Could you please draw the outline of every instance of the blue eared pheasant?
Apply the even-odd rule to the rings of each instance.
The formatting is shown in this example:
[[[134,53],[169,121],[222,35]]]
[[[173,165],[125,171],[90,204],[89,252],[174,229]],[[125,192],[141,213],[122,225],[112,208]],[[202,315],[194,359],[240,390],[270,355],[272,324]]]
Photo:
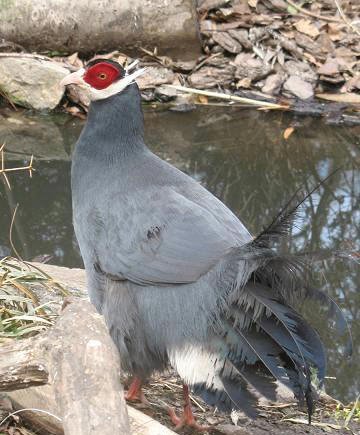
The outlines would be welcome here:
[[[309,417],[313,411],[314,389],[309,375],[315,371],[320,386],[324,378],[326,362],[324,347],[317,333],[294,308],[296,301],[307,296],[321,298],[335,308],[340,326],[345,327],[340,312],[330,299],[306,285],[305,266],[301,259],[283,255],[277,251],[277,241],[288,233],[297,207],[293,200],[259,236],[253,237],[238,218],[219,200],[197,182],[152,153],[145,144],[140,92],[134,80],[143,73],[141,69],[131,73],[112,60],[99,59],[89,63],[85,68],[66,77],[62,83],[66,85],[71,83],[88,88],[92,100],[86,125],[76,145],[72,166],[72,190],[74,227],[85,265],[91,301],[105,317],[110,333],[120,352],[123,369],[135,376],[128,394],[128,399],[143,398],[140,385],[155,371],[161,371],[170,366],[176,370],[184,384],[184,415],[180,418],[171,413],[177,428],[187,424],[201,430],[193,418],[189,401],[189,388],[209,404],[223,411],[241,409],[250,416],[256,415],[256,404],[260,395],[275,400],[277,384],[282,384],[291,389],[297,399],[307,405]]]

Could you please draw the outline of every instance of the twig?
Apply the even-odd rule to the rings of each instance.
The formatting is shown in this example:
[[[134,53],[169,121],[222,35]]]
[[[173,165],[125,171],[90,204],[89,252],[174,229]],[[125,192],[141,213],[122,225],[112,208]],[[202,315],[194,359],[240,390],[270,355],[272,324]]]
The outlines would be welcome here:
[[[28,170],[30,178],[32,177],[32,173],[36,170],[33,167],[33,155],[31,156],[30,161],[28,165],[23,167],[7,168],[5,168],[5,157],[4,153],[5,143],[3,143],[0,147],[0,156],[1,160],[0,175],[2,175],[9,189],[10,190],[11,190],[11,186],[8,178],[6,174],[10,172],[20,171],[24,170]]]
[[[62,422],[61,418],[45,410],[38,409],[34,408],[24,408],[11,413],[0,422],[0,426],[1,426],[11,417],[22,412],[24,412],[28,411],[44,413],[56,419],[60,422]]]
[[[285,0],[286,2],[298,10],[302,13],[309,16],[326,21],[335,22],[340,22],[342,21],[336,18],[319,15],[311,12],[298,5],[294,2],[291,0]]]
[[[19,204],[17,204],[14,210],[11,221],[9,235],[9,240],[11,247],[13,250],[17,258],[21,261],[23,260],[15,247],[15,246],[12,239],[13,228],[15,220],[16,214]]]
[[[339,0],[334,0],[336,6],[339,12],[341,17],[345,24],[357,34],[360,36],[360,32],[347,18],[343,10],[341,4],[340,6]]]
[[[243,97],[236,96],[234,95],[210,91],[200,90],[192,88],[179,86],[175,85],[167,85],[168,87],[184,92],[207,96],[226,100],[240,102],[250,105],[258,106],[263,108],[270,109],[278,109],[285,110],[289,109],[289,106],[272,103],[269,102],[256,100]]]
[[[36,54],[24,53],[0,53],[0,58],[3,57],[11,57],[24,58],[28,58],[40,60],[45,60],[49,61],[53,60],[49,57],[41,55]]]
[[[217,57],[222,53],[215,53],[206,58],[194,67],[192,71],[190,72],[192,73],[198,70],[205,64],[209,61],[215,58],[216,57]]]

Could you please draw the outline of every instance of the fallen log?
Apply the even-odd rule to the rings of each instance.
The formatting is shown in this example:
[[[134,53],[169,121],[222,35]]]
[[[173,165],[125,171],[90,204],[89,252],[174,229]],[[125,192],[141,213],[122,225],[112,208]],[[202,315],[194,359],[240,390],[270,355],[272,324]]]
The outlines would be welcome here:
[[[174,433],[150,417],[135,409],[126,405],[120,380],[120,371],[119,354],[109,335],[104,320],[86,298],[85,274],[83,270],[37,264],[44,272],[48,273],[57,281],[64,282],[68,292],[72,295],[71,303],[60,311],[63,301],[63,294],[54,285],[54,292],[45,293],[38,292],[40,304],[53,300],[59,310],[60,317],[55,325],[46,332],[33,337],[16,341],[9,341],[1,347],[0,372],[0,391],[6,391],[15,410],[28,409],[21,412],[21,418],[38,433],[44,435],[89,435],[93,434],[112,435],[126,435],[130,434],[143,435],[173,435]]]
[[[55,51],[68,53],[79,52],[85,55],[106,51],[119,50],[139,55],[141,46],[152,50],[156,47],[168,56],[193,58],[200,54],[200,41],[197,31],[197,24],[195,2],[191,0],[154,0],[145,2],[141,0],[83,0],[75,2],[70,0],[48,0],[44,2],[29,0],[13,0],[1,2],[0,13],[0,31],[1,37],[8,41],[18,44],[30,51],[51,52]]]
[[[115,434],[130,434],[127,410],[120,379],[118,355],[102,318],[88,301],[80,300],[66,307],[55,326],[47,332],[31,338],[4,345],[1,352],[4,357],[0,366],[0,379],[4,378],[6,382],[0,382],[3,390],[12,390],[45,383],[56,405],[50,411],[60,419],[66,435]]]

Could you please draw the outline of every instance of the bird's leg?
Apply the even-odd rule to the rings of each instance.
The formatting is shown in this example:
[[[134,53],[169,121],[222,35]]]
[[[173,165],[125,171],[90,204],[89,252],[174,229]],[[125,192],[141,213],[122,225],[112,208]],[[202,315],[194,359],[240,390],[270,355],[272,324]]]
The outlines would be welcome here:
[[[189,387],[184,384],[183,387],[184,409],[182,416],[180,417],[177,416],[173,408],[168,408],[168,412],[170,417],[172,421],[175,426],[175,431],[187,426],[199,431],[203,432],[212,429],[208,426],[202,426],[197,423],[194,416],[192,411],[189,393]]]
[[[138,401],[142,403],[143,405],[148,406],[150,405],[143,392],[142,389],[143,382],[139,377],[135,376],[132,380],[128,390],[125,394],[125,398],[127,401],[134,402]]]

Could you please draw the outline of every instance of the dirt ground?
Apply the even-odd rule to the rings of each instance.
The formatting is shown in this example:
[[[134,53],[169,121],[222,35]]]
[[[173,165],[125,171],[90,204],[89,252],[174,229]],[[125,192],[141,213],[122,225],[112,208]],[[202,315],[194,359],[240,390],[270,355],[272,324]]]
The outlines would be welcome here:
[[[327,433],[340,434],[360,434],[360,422],[353,420],[344,428],[345,419],[341,412],[337,410],[338,402],[328,396],[324,396],[319,402],[313,418],[313,423],[310,427],[307,423],[307,414],[299,409],[295,402],[287,402],[270,405],[265,405],[259,409],[259,416],[253,420],[241,414],[226,415],[215,411],[200,399],[192,396],[193,411],[199,424],[206,426],[213,426],[213,430],[205,432],[205,434],[242,435],[274,435],[311,434],[315,435]],[[142,404],[133,405],[171,429],[173,428],[167,411],[167,406],[174,407],[178,415],[182,412],[182,388],[178,378],[172,374],[153,379],[145,388],[145,394],[151,405],[151,408],[144,408]],[[195,433],[191,430],[180,430],[181,435]],[[295,423],[296,419],[306,423]],[[293,421],[286,421],[286,419],[293,419]]]
[[[240,413],[234,413],[227,415],[217,412],[205,404],[201,399],[192,396],[193,411],[198,423],[204,426],[211,426],[211,430],[200,432],[206,435],[299,435],[307,434],[321,435],[325,433],[334,434],[360,434],[360,423],[358,418],[351,418],[349,424],[345,422],[346,418],[342,408],[337,401],[325,395],[317,405],[311,426],[307,424],[307,414],[301,410],[294,402],[287,402],[265,405],[259,408],[259,416],[255,419],[250,419]],[[174,429],[168,414],[168,407],[174,408],[177,414],[181,415],[182,405],[182,387],[178,378],[173,373],[152,379],[149,384],[144,387],[145,395],[151,406],[146,407],[140,403],[132,403],[133,406],[169,428]],[[0,435],[36,435],[36,430],[24,427],[20,416],[14,416],[13,420],[9,419],[5,425],[0,427]],[[192,429],[181,429],[178,433],[185,435],[189,435],[197,432]],[[5,418],[8,412],[1,409],[2,403],[0,398],[0,419]]]

